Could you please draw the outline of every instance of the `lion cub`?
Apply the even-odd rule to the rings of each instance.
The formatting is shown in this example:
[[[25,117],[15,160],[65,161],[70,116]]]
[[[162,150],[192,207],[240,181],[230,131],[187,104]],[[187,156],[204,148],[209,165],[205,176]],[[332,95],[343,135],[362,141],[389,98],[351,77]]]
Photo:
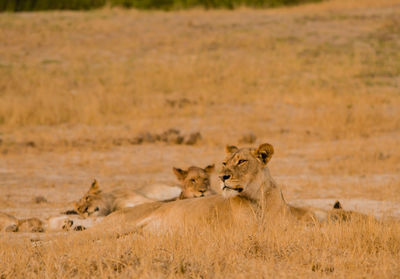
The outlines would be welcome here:
[[[209,165],[205,169],[193,166],[187,170],[183,170],[178,168],[173,168],[174,172],[181,184],[180,187],[173,187],[160,184],[155,184],[140,188],[136,190],[125,190],[117,189],[110,192],[103,192],[100,188],[98,183],[95,179],[88,191],[79,201],[74,203],[74,211],[68,213],[76,213],[84,217],[95,216],[106,216],[115,211],[123,208],[134,207],[140,204],[158,201],[171,201],[173,200],[208,196],[213,193],[210,188],[210,175],[214,169],[214,165]]]
[[[0,213],[0,232],[43,232],[44,230],[44,223],[40,220],[37,218],[18,219],[15,217],[11,215],[4,213]]]
[[[210,175],[214,170],[214,165],[209,165],[203,169],[195,166],[191,166],[188,170],[184,170],[174,167],[173,171],[178,179],[181,183],[181,187],[182,191],[179,197],[179,199],[195,198],[199,197],[203,197],[211,195],[216,193],[210,188]]]
[[[117,189],[110,192],[103,192],[100,188],[98,182],[94,180],[87,193],[78,201],[74,203],[74,210],[65,211],[65,215],[57,216],[49,218],[47,226],[47,230],[52,231],[57,231],[84,230],[101,221],[103,217],[108,215],[113,212],[125,208],[130,208],[142,204],[158,201],[165,202],[180,199],[186,199],[209,196],[214,193],[210,187],[210,175],[214,169],[214,165],[210,165],[204,168],[192,166],[185,170],[173,167],[173,171],[180,182],[180,186],[173,187],[162,184],[154,184],[140,188],[136,190],[123,190]],[[74,217],[70,215],[76,214],[80,216]]]

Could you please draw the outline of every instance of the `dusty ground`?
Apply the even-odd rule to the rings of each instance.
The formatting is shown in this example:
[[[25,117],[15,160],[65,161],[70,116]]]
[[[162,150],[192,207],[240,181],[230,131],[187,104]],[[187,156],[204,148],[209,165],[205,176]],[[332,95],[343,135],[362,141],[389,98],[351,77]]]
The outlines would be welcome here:
[[[224,156],[223,146],[207,146],[203,144],[196,146],[171,146],[163,144],[145,144],[147,145],[113,147],[102,150],[91,149],[87,150],[80,148],[62,152],[29,150],[22,152],[9,153],[1,159],[1,210],[23,218],[34,216],[45,218],[55,214],[53,210],[60,211],[70,207],[69,202],[76,200],[86,192],[93,178],[98,179],[106,190],[115,187],[129,187],[134,188],[155,182],[163,182],[171,185],[178,184],[170,166],[185,167],[192,165],[205,166],[210,163],[220,164]],[[388,172],[368,173],[359,172],[340,174],[342,164],[356,164],[357,158],[342,159],[338,151],[333,159],[329,157],[315,159],[310,150],[313,145],[306,145],[300,149],[296,148],[283,151],[278,150],[271,164],[271,172],[283,188],[287,201],[299,204],[306,204],[326,208],[332,206],[336,199],[341,200],[346,208],[355,209],[378,216],[385,212],[390,215],[400,216],[399,185],[399,174]],[[38,196],[44,196],[48,202],[37,204],[32,200]],[[334,150],[337,143],[325,144],[326,148]],[[214,176],[214,186],[218,187],[218,180]]]
[[[143,12],[108,9],[90,12],[60,12],[0,14],[0,177],[0,211],[10,213],[18,217],[48,217],[67,208],[87,190],[92,179],[96,178],[105,189],[116,187],[139,187],[153,182],[178,183],[170,168],[215,163],[218,169],[224,157],[224,145],[253,146],[267,141],[275,146],[275,154],[270,163],[271,173],[282,187],[287,201],[296,204],[328,208],[338,199],[346,207],[380,217],[385,216],[400,217],[400,55],[400,1],[343,1],[337,0],[297,7],[269,10],[150,12]],[[159,143],[132,144],[132,139],[145,132],[160,133],[170,128],[177,128],[185,135],[199,131],[203,139],[194,145]],[[240,139],[250,132],[256,136],[255,143],[240,143]],[[36,204],[33,199],[42,195],[48,202]],[[217,187],[216,174],[213,183]]]

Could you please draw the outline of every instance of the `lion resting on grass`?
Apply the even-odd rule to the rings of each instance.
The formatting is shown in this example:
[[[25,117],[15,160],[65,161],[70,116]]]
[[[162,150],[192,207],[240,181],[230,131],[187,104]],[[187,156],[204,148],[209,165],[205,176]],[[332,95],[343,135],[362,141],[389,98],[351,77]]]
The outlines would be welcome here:
[[[227,156],[220,174],[222,195],[214,195],[200,199],[193,199],[179,200],[168,203],[155,202],[140,205],[134,208],[128,208],[115,212],[107,217],[92,229],[92,231],[104,231],[115,232],[124,234],[140,229],[147,231],[158,232],[168,231],[171,229],[201,225],[201,222],[208,224],[215,223],[219,226],[228,225],[239,222],[256,225],[255,220],[262,220],[273,224],[274,220],[285,220],[302,221],[314,223],[331,220],[345,220],[350,213],[339,208],[328,211],[318,209],[294,207],[286,203],[280,188],[271,176],[267,165],[274,152],[272,145],[265,143],[255,149],[249,148],[238,148],[232,145],[226,148]]]
[[[153,202],[154,200],[146,197],[134,191],[117,189],[111,192],[105,193],[100,189],[98,182],[94,180],[90,187],[88,191],[81,199],[74,203],[74,210],[72,213],[76,213],[83,217],[106,216],[111,213],[119,209],[127,207],[133,207],[140,204],[148,202]],[[66,212],[70,214],[72,212]],[[174,195],[178,195],[178,193]]]
[[[184,170],[174,167],[173,170],[176,176],[180,182],[182,191],[178,199],[184,199],[202,197],[209,196],[215,194],[211,189],[210,180],[210,176],[214,169],[214,165],[209,165],[203,169],[198,167],[194,166],[189,167],[188,170]]]
[[[180,200],[168,203],[162,203],[158,202],[143,204],[131,209],[125,209],[111,214],[95,227],[104,230],[129,231],[141,228],[152,231],[166,230],[191,224],[196,225],[200,220],[208,223],[216,221],[220,224],[230,224],[239,220],[251,220],[258,217],[267,218],[273,218],[286,216],[304,220],[315,221],[321,217],[308,210],[292,207],[286,203],[282,195],[281,190],[271,176],[267,164],[270,160],[274,152],[272,145],[265,143],[255,149],[249,148],[239,148],[232,146],[226,147],[227,157],[220,174],[222,195],[214,195],[200,199],[194,199]]]
[[[133,207],[142,204],[157,201],[169,201],[173,200],[208,196],[213,193],[210,187],[210,175],[214,169],[214,165],[210,165],[203,169],[198,167],[193,166],[186,170],[173,167],[173,171],[182,185],[179,187],[172,187],[161,184],[155,184],[143,187],[137,190],[124,190],[118,189],[108,193],[104,193],[100,188],[96,179],[92,184],[89,190],[79,201],[74,203],[74,208],[75,212],[84,217],[95,216],[106,216],[113,212],[124,208]]]
[[[157,201],[170,201],[178,199],[185,199],[201,197],[205,197],[214,194],[211,188],[210,181],[210,176],[214,169],[214,165],[210,165],[204,168],[192,166],[185,170],[173,167],[173,171],[180,182],[180,187],[172,187],[161,184],[155,184],[143,187],[135,191],[129,190],[117,190],[107,193],[103,193],[99,186],[98,181],[94,181],[88,191],[79,201],[74,203],[74,210],[65,212],[69,215],[54,216],[48,219],[46,230],[51,231],[57,231],[84,230],[88,227],[91,227],[101,221],[103,217],[115,211]],[[72,214],[79,214],[73,217]]]

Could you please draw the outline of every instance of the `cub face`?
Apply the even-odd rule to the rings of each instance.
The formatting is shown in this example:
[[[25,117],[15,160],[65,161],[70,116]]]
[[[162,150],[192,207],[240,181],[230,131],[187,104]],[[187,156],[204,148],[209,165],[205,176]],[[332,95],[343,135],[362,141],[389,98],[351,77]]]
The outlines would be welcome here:
[[[208,196],[214,193],[211,189],[210,179],[210,175],[214,170],[214,165],[210,165],[204,168],[197,167],[193,166],[186,170],[179,169],[174,167],[173,171],[181,183],[182,192],[180,198],[181,199],[194,198]]]

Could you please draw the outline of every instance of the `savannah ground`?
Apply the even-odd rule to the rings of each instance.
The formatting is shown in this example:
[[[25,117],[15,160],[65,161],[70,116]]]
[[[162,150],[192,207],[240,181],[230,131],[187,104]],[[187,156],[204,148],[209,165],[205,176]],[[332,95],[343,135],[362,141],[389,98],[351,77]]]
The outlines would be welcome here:
[[[359,211],[385,219],[384,224],[371,222],[311,227],[273,223],[264,228],[240,227],[227,231],[198,229],[165,236],[135,235],[119,238],[80,237],[80,232],[57,234],[0,234],[0,278],[39,277],[59,278],[82,277],[256,277],[398,277],[400,273],[400,81],[400,2],[392,0],[345,1],[334,0],[316,4],[268,10],[196,10],[169,12],[105,9],[88,12],[43,12],[0,15],[0,211],[20,217],[39,217],[44,219],[70,207],[70,202],[80,198],[95,177],[104,189],[119,187],[139,187],[154,182],[177,183],[171,167],[205,166],[214,162],[220,168],[226,144],[251,145],[268,142],[274,145],[275,153],[269,164],[272,175],[282,187],[288,203],[328,208],[339,198],[345,208]],[[132,139],[144,132],[160,133],[170,128],[179,129],[184,135],[199,131],[203,139],[195,145],[155,143],[132,144]],[[254,144],[238,143],[248,132],[258,136]],[[48,202],[35,202],[37,196],[43,196]]]

